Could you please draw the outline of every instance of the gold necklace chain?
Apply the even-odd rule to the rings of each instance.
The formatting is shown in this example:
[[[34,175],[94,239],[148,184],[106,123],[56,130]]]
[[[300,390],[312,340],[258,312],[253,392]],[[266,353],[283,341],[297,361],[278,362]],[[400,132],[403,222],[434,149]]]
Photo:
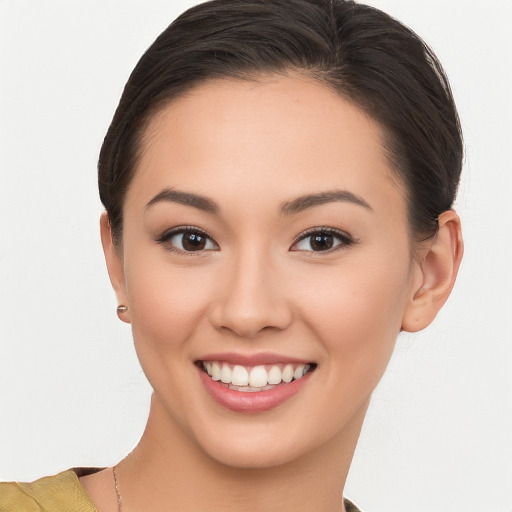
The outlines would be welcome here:
[[[112,468],[113,475],[114,479],[115,489],[117,500],[117,508],[118,512],[122,512],[122,500],[118,483],[116,471],[116,466],[115,464]]]

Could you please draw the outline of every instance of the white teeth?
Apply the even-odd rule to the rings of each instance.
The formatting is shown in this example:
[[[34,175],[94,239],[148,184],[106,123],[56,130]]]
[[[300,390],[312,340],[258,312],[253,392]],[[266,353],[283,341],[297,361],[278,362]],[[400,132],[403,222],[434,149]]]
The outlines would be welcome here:
[[[286,365],[282,372],[282,380],[286,383],[288,383],[292,381],[294,374],[294,370],[292,364],[287,364],[289,365]]]
[[[221,378],[221,369],[218,363],[215,362],[211,364],[211,375],[213,380],[215,381],[219,381]]]
[[[248,369],[240,365],[236,365],[232,367],[227,363],[204,361],[203,367],[207,373],[215,381],[220,381],[229,387],[241,391],[259,391],[270,389],[282,382],[289,383],[293,380],[297,380],[303,377],[310,369],[310,365],[296,365],[288,364],[281,370],[282,365],[274,365],[267,371],[268,366],[260,365]]]
[[[226,364],[223,364],[221,371],[221,375],[220,379],[223,383],[227,384],[231,383],[232,379],[232,371],[230,367]]]
[[[249,383],[249,375],[246,369],[243,366],[235,365],[232,371],[231,381],[230,381],[233,385],[240,386],[247,386]]]
[[[227,387],[236,391],[245,392],[257,392],[272,389],[276,386],[269,385],[262,387],[241,386],[236,386],[231,384]]]
[[[252,369],[250,373],[248,382],[250,386],[259,388],[263,387],[267,385],[267,372],[263,366],[257,366]]]
[[[282,379],[281,369],[277,366],[272,366],[268,373],[268,384],[276,385],[280,383]]]
[[[293,376],[294,379],[296,380],[301,378],[304,374],[305,366],[303,365],[299,365],[295,370]]]

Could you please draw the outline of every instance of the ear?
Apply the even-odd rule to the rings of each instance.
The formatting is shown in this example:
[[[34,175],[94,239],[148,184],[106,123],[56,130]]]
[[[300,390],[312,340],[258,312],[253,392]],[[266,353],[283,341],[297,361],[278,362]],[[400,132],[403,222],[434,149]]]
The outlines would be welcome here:
[[[415,274],[413,280],[409,299],[404,314],[402,322],[402,330],[416,332],[425,328],[433,321],[437,314],[448,298],[454,285],[463,254],[463,243],[460,219],[454,210],[449,210],[442,213],[438,219],[438,233],[425,249],[421,249],[421,258],[414,270]]]
[[[101,239],[107,267],[108,272],[112,286],[116,294],[118,304],[128,306],[127,296],[124,275],[122,256],[119,249],[113,244],[112,232],[107,212],[103,212],[100,219],[100,225]],[[129,307],[126,311],[117,314],[120,319],[128,323],[130,322],[129,315]]]

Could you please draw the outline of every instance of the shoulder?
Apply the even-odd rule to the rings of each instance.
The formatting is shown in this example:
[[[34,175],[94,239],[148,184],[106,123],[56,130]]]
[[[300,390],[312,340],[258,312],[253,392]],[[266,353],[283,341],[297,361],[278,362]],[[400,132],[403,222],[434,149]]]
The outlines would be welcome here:
[[[71,510],[78,512],[97,512],[96,507],[83,488],[78,479],[80,471],[70,469],[53,476],[44,477],[31,483],[17,482],[8,482],[0,483],[0,512],[67,512]]]

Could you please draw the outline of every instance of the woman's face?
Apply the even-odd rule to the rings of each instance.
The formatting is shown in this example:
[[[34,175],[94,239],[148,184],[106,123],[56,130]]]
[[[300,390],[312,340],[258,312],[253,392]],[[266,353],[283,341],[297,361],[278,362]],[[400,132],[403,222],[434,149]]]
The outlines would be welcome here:
[[[381,146],[381,130],[375,122],[327,87],[298,75],[265,77],[258,81],[220,80],[201,85],[164,108],[150,123],[139,164],[125,200],[124,217],[121,296],[126,302],[138,356],[154,391],[153,412],[159,422],[183,433],[199,450],[224,464],[267,468],[357,436],[372,392],[388,363],[406,308],[417,284],[418,268],[411,262],[405,198]]]

